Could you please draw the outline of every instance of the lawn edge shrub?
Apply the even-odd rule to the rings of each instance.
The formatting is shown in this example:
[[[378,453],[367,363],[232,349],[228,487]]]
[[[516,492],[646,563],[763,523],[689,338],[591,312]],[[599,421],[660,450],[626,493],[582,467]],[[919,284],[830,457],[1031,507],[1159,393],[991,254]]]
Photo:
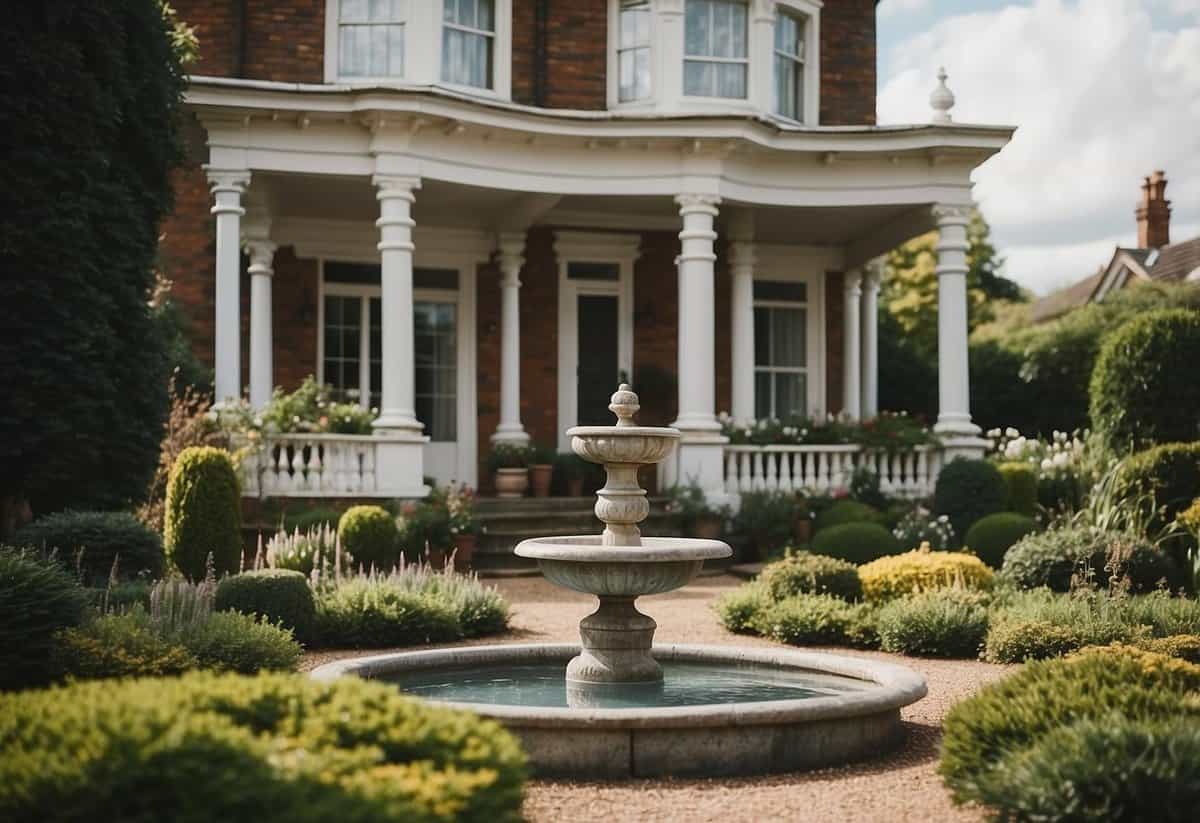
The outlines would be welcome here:
[[[352,556],[357,567],[367,570],[389,571],[398,563],[400,534],[394,517],[384,507],[373,505],[356,505],[347,509],[338,521],[337,532],[342,548]]]
[[[773,599],[778,600],[797,594],[829,594],[848,601],[862,600],[862,587],[857,567],[848,561],[803,551],[789,554],[783,559],[766,565],[758,575],[758,580],[769,592]]]
[[[881,650],[915,656],[955,658],[976,658],[984,641],[988,627],[988,612],[980,593],[958,588],[946,588],[896,599],[883,605],[876,614],[875,623]]]
[[[311,638],[316,614],[315,600],[307,578],[300,572],[283,569],[262,569],[229,576],[221,580],[216,589],[214,607],[217,611],[232,610],[261,617],[269,622],[292,630],[299,640]]]
[[[0,547],[0,691],[42,686],[55,677],[53,654],[56,632],[77,626],[84,620],[90,597],[73,577],[54,560],[32,551]]]
[[[114,570],[121,579],[146,575],[153,579],[161,577],[166,563],[162,537],[131,513],[118,511],[84,511],[64,510],[43,516],[17,530],[9,540],[14,545],[56,552],[57,559],[72,570],[78,570],[82,578],[89,584],[107,581]]]
[[[814,553],[858,564],[865,563],[884,556],[899,554],[901,550],[899,541],[885,526],[872,522],[858,522],[831,526],[815,534],[811,547]]]

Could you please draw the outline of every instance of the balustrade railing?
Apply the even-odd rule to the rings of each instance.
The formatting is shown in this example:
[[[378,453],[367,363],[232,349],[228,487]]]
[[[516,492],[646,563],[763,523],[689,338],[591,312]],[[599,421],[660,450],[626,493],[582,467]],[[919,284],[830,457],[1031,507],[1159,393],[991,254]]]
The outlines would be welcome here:
[[[370,435],[316,434],[283,434],[265,436],[242,461],[243,494],[250,496],[275,497],[355,497],[388,496],[386,479],[377,476],[377,450],[382,438]]]
[[[731,494],[763,490],[827,494],[848,488],[855,470],[864,466],[879,476],[881,492],[894,496],[919,497],[932,493],[941,464],[941,451],[934,447],[921,446],[895,451],[867,450],[858,445],[727,445],[724,450],[726,491]]]

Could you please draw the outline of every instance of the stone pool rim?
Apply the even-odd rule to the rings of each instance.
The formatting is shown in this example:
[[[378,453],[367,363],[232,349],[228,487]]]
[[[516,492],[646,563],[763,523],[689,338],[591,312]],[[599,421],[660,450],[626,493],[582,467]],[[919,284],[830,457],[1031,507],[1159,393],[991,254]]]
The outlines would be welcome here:
[[[433,700],[413,695],[438,705],[465,710],[519,728],[596,729],[663,729],[793,725],[894,712],[927,696],[925,678],[907,667],[874,659],[792,649],[748,648],[714,645],[662,644],[653,646],[653,656],[660,661],[725,665],[750,664],[836,675],[875,684],[863,690],[825,696],[783,700],[653,708],[602,709],[525,706]],[[391,653],[338,660],[320,666],[309,673],[312,679],[327,682],[349,674],[369,679],[434,669],[456,669],[486,666],[566,662],[581,652],[579,644],[507,644],[460,647]]]

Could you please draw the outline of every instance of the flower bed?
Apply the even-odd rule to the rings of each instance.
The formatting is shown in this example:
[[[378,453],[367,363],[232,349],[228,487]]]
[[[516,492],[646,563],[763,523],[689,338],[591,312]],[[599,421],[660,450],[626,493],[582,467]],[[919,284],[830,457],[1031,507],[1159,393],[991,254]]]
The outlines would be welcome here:
[[[719,415],[723,435],[728,437],[731,445],[810,445],[855,444],[867,449],[892,451],[939,443],[932,430],[921,421],[904,413],[883,412],[877,417],[861,421],[853,421],[831,415],[825,418],[791,417],[783,419],[774,418],[746,421],[734,419],[726,413]]]

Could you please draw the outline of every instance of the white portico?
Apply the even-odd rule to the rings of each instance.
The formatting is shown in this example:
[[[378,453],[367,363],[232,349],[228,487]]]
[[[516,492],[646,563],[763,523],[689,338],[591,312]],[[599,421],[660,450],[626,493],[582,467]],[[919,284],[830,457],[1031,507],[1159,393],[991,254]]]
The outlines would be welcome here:
[[[373,479],[381,496],[422,495],[425,476],[479,482],[480,441],[530,441],[531,408],[561,431],[584,416],[593,375],[640,370],[655,329],[674,326],[675,425],[685,433],[667,480],[698,482],[714,499],[725,497],[724,442],[718,420],[719,362],[728,362],[728,408],[739,418],[833,411],[868,418],[878,411],[877,313],[881,255],[912,236],[938,227],[940,411],[937,426],[950,448],[969,451],[978,447],[970,415],[966,352],[965,228],[971,202],[969,173],[1008,142],[1011,128],[940,123],[900,127],[807,127],[747,115],[677,116],[667,113],[548,111],[425,89],[305,85],[194,77],[186,99],[207,132],[209,174],[217,223],[215,360],[218,400],[242,395],[238,285],[241,249],[250,259],[250,399],[257,406],[268,399],[280,355],[271,310],[273,293],[290,287],[272,267],[277,248],[292,247],[297,258],[318,260],[322,279],[317,374],[328,383],[347,381],[365,404],[378,405]],[[644,296],[664,286],[648,255],[651,241],[668,233],[678,239],[668,307]],[[832,396],[826,338],[836,313],[841,334],[840,397]],[[491,333],[498,337],[498,375],[481,366]],[[547,285],[543,256],[554,255],[553,285],[529,293],[531,272]],[[476,296],[486,290],[499,304],[496,322],[487,321]],[[481,398],[495,389],[498,398],[494,423]],[[718,281],[729,277],[728,304],[718,304]],[[374,267],[360,277],[349,265]]]

